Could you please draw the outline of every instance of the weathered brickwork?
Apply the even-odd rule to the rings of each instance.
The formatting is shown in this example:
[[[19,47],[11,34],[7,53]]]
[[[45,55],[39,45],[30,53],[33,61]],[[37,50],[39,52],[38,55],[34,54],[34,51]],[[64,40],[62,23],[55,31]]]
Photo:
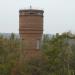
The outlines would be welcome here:
[[[22,39],[24,48],[23,47],[24,50],[24,52],[27,56],[28,54],[28,58],[30,56],[34,56],[38,55],[38,54],[40,50],[41,42],[43,31],[43,10],[37,10],[31,9],[27,9],[25,10],[20,10],[19,13],[19,31],[21,39]]]

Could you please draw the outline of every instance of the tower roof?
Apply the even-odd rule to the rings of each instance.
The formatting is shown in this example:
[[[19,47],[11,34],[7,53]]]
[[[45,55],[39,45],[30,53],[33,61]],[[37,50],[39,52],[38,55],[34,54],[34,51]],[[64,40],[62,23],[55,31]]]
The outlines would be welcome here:
[[[43,16],[44,11],[43,10],[33,9],[22,9],[19,11],[20,15],[32,15],[39,16]]]
[[[22,11],[27,12],[31,12],[29,11],[36,12],[40,12],[44,13],[44,11],[43,10],[35,9],[22,9],[18,12],[24,12]]]

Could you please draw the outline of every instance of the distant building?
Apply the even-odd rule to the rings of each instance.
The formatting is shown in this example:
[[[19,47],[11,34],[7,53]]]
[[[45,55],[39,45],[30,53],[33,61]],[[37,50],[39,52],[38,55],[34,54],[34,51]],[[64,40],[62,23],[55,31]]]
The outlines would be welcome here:
[[[26,53],[26,54],[30,56],[31,54],[31,56],[38,55],[38,53],[40,50],[41,45],[41,41],[43,33],[43,15],[44,11],[43,10],[31,9],[26,9],[24,10],[20,10],[19,13],[19,28],[20,38],[21,38],[23,42],[24,50]]]

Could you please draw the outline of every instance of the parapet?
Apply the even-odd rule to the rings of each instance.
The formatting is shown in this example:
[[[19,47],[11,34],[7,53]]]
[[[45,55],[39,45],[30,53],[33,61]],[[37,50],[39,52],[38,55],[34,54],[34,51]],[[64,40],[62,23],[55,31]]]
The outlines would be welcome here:
[[[29,15],[39,16],[43,16],[44,11],[43,10],[31,9],[22,9],[19,11],[19,15],[24,15],[27,16],[25,15],[29,16],[27,15],[31,16]]]

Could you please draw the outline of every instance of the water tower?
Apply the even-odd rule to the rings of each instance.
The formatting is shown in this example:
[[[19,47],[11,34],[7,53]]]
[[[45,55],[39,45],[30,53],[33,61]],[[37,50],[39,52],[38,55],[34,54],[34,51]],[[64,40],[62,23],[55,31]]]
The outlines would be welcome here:
[[[30,56],[30,55],[35,56],[33,55],[37,55],[40,50],[42,37],[43,33],[43,15],[44,11],[42,10],[33,9],[29,8],[31,9],[21,9],[19,12],[19,28],[20,38],[21,38],[23,42],[24,50],[26,53],[26,54]]]

